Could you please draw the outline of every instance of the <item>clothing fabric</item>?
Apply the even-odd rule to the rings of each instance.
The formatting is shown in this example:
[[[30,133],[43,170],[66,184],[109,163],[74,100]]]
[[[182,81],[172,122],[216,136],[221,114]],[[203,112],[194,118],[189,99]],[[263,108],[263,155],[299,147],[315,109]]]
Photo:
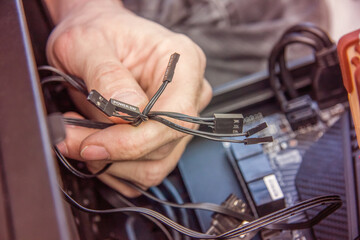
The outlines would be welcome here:
[[[323,0],[150,0],[124,0],[124,6],[140,16],[156,22],[176,32],[182,33],[188,36],[202,48],[207,58],[207,65],[205,76],[213,87],[255,72],[266,69],[267,59],[274,44],[288,27],[300,22],[312,22],[326,30],[329,29],[329,20],[327,7]],[[298,52],[293,57],[301,57]]]

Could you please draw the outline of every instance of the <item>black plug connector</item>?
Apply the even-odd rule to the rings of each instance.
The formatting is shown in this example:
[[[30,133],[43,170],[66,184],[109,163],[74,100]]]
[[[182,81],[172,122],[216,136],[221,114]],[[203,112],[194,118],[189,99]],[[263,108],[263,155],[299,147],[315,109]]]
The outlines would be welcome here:
[[[311,77],[312,81],[313,95],[314,99],[318,102],[321,109],[337,104],[341,100],[346,100],[347,94],[342,81],[342,77],[337,52],[336,43],[332,47],[326,48],[320,51],[315,54],[317,63],[316,68],[313,73]]]
[[[141,113],[138,107],[119,101],[115,99],[110,99],[110,101],[106,100],[100,93],[95,90],[91,90],[87,98],[87,100],[107,115],[111,117],[112,116],[114,116],[115,112],[121,112],[129,115],[130,116],[138,117]]]
[[[136,117],[140,115],[141,113],[138,107],[125,103],[115,99],[110,99],[110,104],[115,107],[114,108],[116,111],[124,113],[129,115],[132,116]]]
[[[267,137],[254,138],[250,138],[244,139],[244,144],[247,145],[255,144],[264,143],[268,143],[273,142],[273,137],[271,136],[265,136]]]
[[[264,122],[252,128],[247,131],[246,132],[246,136],[248,137],[261,131],[266,128],[267,128],[268,125]]]
[[[104,113],[108,116],[112,117],[115,110],[115,107],[108,102],[100,93],[95,90],[91,90],[87,98],[87,100]]]
[[[315,125],[318,121],[318,116],[315,104],[308,95],[304,95],[304,96],[299,97],[287,102],[283,107],[283,109],[288,120],[293,130],[298,130],[300,127],[310,125]]]
[[[214,128],[214,132],[216,133],[231,134],[235,134],[242,133],[243,129],[243,125],[244,119],[242,114],[214,114],[214,124],[215,124]]]
[[[171,82],[174,75],[176,65],[179,59],[180,55],[177,53],[173,53],[170,57],[167,68],[166,69],[163,80],[163,82],[168,81],[166,82]]]

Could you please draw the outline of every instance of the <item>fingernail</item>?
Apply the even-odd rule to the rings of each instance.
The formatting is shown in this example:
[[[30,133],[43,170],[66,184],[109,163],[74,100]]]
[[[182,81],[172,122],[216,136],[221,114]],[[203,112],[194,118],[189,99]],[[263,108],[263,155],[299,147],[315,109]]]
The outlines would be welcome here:
[[[86,160],[108,160],[110,157],[109,153],[107,151],[104,147],[93,145],[88,145],[90,146],[85,146],[82,150],[80,154],[83,159]]]
[[[56,146],[60,152],[64,155],[68,155],[68,150],[66,145],[65,142],[60,142],[60,143],[56,145]]]
[[[130,104],[135,106],[139,106],[143,105],[147,101],[145,97],[136,91],[126,91],[124,92],[118,92],[113,94],[111,98],[118,100],[122,102]]]

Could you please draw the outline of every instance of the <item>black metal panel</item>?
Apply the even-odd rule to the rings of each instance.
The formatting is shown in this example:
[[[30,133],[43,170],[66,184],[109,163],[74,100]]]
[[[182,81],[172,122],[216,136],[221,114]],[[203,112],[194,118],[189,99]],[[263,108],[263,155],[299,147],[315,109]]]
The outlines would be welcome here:
[[[46,123],[45,113],[37,77],[35,64],[29,39],[21,1],[17,0],[0,2],[0,143],[1,150],[0,177],[1,187],[0,198],[0,209],[6,209],[6,219],[0,218],[0,230],[7,229],[4,234],[0,233],[1,239],[70,239],[67,223],[65,219],[63,202],[57,187],[56,170],[49,139]]]

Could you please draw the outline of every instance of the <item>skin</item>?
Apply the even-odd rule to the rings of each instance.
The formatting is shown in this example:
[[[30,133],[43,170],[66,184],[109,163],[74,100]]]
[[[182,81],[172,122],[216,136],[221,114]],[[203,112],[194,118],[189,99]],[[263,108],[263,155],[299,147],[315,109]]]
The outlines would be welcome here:
[[[119,0],[46,0],[47,4],[56,27],[49,38],[47,46],[47,56],[50,64],[68,73],[83,78],[89,91],[96,88],[106,99],[113,98],[143,108],[161,84],[170,55],[175,52],[181,54],[176,68],[174,78],[153,108],[153,110],[170,111],[196,116],[211,100],[211,88],[208,82],[204,79],[205,57],[201,49],[186,36],[172,32],[157,24],[139,17],[124,8]],[[65,156],[82,161],[86,161],[90,171],[96,171],[110,161],[114,164],[98,179],[130,198],[140,194],[118,181],[115,176],[132,181],[145,189],[158,184],[174,169],[190,138],[159,123],[152,121],[143,122],[138,128],[114,119],[118,124],[103,130],[98,130],[72,126],[67,126],[67,139],[57,146]],[[103,121],[110,120],[92,106],[78,93],[71,91],[74,100],[82,113],[88,118]],[[193,124],[174,121],[185,127],[196,128]],[[78,113],[66,113],[64,116],[82,118]]]

